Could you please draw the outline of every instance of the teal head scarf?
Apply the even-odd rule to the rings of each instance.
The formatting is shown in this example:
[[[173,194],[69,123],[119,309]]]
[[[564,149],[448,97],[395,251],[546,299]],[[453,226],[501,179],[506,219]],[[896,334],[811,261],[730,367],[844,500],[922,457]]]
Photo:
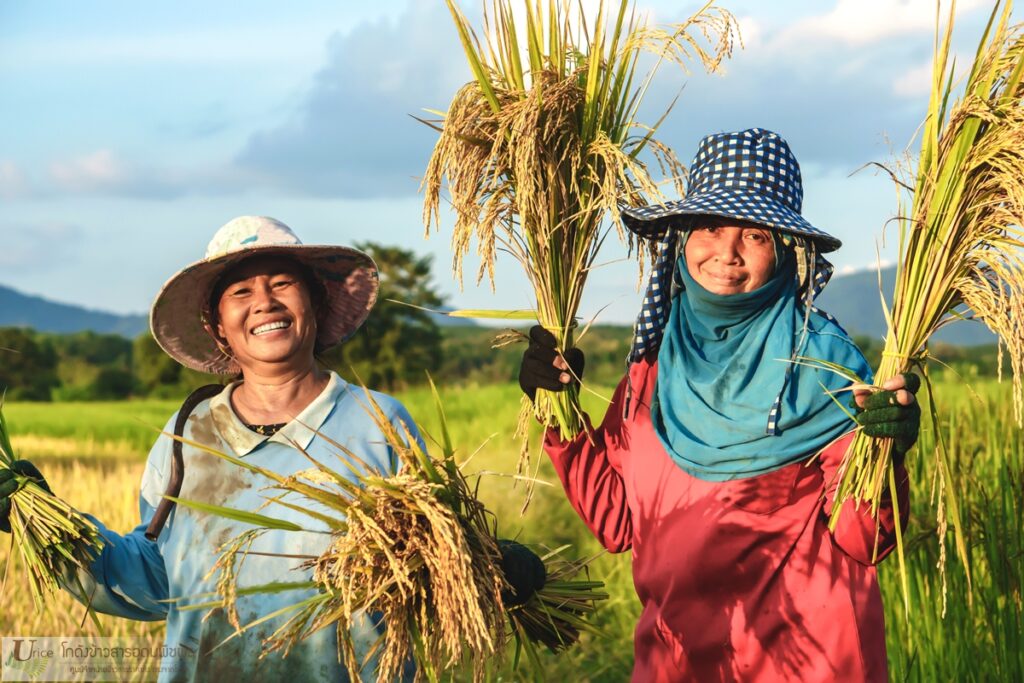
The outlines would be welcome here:
[[[795,355],[829,361],[851,369],[868,379],[872,371],[858,348],[837,323],[813,312],[808,315],[798,295],[797,261],[792,246],[782,246],[779,233],[773,233],[777,262],[770,280],[755,291],[721,296],[704,289],[689,274],[683,254],[677,259],[674,277],[679,290],[674,296],[658,359],[657,380],[651,414],[657,435],[676,464],[693,476],[708,481],[723,481],[760,475],[811,456],[855,425],[848,415],[826,392],[845,388],[848,383],[834,373],[790,363]],[[777,398],[781,399],[774,433],[765,433],[765,419]]]

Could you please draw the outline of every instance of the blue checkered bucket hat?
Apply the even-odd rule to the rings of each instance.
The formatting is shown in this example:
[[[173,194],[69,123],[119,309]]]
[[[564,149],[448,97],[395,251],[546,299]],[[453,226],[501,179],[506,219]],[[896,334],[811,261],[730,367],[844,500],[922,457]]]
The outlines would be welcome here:
[[[684,199],[641,208],[626,208],[622,209],[624,224],[632,231],[645,239],[660,240],[670,228],[687,229],[690,225],[689,215],[711,215],[751,221],[779,231],[813,240],[821,253],[833,251],[841,246],[840,240],[813,226],[801,216],[803,193],[800,168],[786,141],[776,133],[760,128],[754,128],[742,131],[709,135],[702,140],[690,169],[688,193]]]
[[[804,335],[810,313],[815,312],[834,322],[834,318],[814,306],[814,300],[828,282],[834,269],[823,254],[842,246],[838,239],[814,227],[800,215],[803,193],[799,165],[784,139],[770,131],[754,128],[739,132],[710,135],[702,140],[690,171],[690,187],[685,199],[639,209],[623,208],[623,220],[628,228],[641,237],[656,242],[656,255],[640,313],[634,327],[634,337],[626,364],[636,362],[656,352],[660,346],[671,308],[673,274],[683,243],[679,233],[694,226],[690,216],[709,215],[752,221],[773,230],[785,244],[796,251],[800,299],[804,305]],[[792,365],[767,416],[766,434],[777,434],[782,400]],[[631,399],[630,386],[623,409],[628,414]],[[796,359],[803,340],[794,347],[791,361]]]
[[[822,254],[840,247],[839,240],[809,224],[800,214],[803,196],[799,166],[788,145],[779,135],[763,129],[755,128],[740,132],[711,135],[703,138],[691,169],[691,189],[683,200],[639,209],[623,209],[624,223],[635,233],[656,243],[656,255],[641,308],[634,327],[634,335],[627,363],[638,361],[659,349],[671,308],[672,278],[681,243],[680,232],[691,227],[690,215],[713,215],[753,221],[777,231],[785,244],[792,244],[797,252],[801,298],[807,309],[834,321],[830,315],[814,306],[814,300],[830,280],[834,268]]]

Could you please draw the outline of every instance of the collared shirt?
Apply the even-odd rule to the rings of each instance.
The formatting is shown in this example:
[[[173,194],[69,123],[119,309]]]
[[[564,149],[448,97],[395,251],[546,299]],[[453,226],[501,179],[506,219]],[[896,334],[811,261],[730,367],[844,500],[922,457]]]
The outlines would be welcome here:
[[[261,643],[293,615],[294,611],[269,620],[228,640],[235,632],[222,610],[189,610],[183,608],[215,599],[217,572],[211,572],[220,556],[221,546],[254,527],[180,505],[174,508],[156,543],[143,535],[168,485],[173,441],[163,434],[151,450],[141,484],[140,505],[141,525],[122,536],[98,524],[106,543],[88,575],[81,573],[94,610],[138,620],[166,620],[166,650],[183,654],[165,659],[160,681],[194,680],[297,681],[347,680],[339,660],[335,628],[325,628],[295,645],[285,659],[278,652],[260,659]],[[387,475],[397,472],[399,461],[370,415],[365,392],[331,372],[329,383],[320,395],[272,437],[248,430],[231,408],[230,396],[237,383],[197,406],[187,421],[184,438],[238,457],[286,476],[314,467],[306,455],[351,478],[355,477],[341,463],[337,443],[359,456],[367,470]],[[270,500],[281,491],[268,489],[271,480],[187,444],[183,445],[184,477],[179,498],[263,514],[302,525],[303,532],[268,530],[253,542],[237,573],[238,587],[310,580],[311,570],[302,566],[305,560],[322,554],[331,539],[323,522]],[[315,591],[290,591],[283,593],[240,596],[236,603],[242,626],[315,595]],[[405,423],[415,438],[420,438],[411,417],[398,401],[381,393],[369,392],[393,424]],[[352,628],[362,658],[381,633],[367,616]],[[364,678],[374,680],[373,665],[364,668]],[[171,434],[176,415],[170,419],[164,431]],[[291,498],[291,502],[312,506],[309,501]]]

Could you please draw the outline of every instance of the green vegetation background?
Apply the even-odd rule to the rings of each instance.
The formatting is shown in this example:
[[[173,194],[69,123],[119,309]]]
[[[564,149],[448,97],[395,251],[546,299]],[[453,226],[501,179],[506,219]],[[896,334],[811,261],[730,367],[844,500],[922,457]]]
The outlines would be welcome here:
[[[927,422],[918,446],[907,459],[913,476],[912,520],[908,533],[909,610],[904,609],[895,560],[887,560],[879,569],[886,609],[891,680],[1024,680],[1024,453],[1008,381],[997,382],[998,354],[994,346],[963,348],[936,346],[931,349],[940,420],[936,431]],[[438,428],[425,378],[428,369],[441,390],[454,442],[459,445],[465,472],[480,476],[480,495],[498,518],[502,535],[542,547],[568,546],[574,556],[596,556],[592,573],[607,583],[611,598],[596,614],[602,637],[585,636],[581,644],[561,656],[547,658],[536,680],[627,681],[632,665],[632,630],[639,611],[630,576],[629,554],[606,555],[570,507],[546,458],[539,454],[539,431],[534,425],[531,471],[541,483],[524,515],[524,486],[513,484],[520,446],[513,436],[521,395],[515,381],[523,344],[491,349],[497,328],[439,326],[436,318],[390,299],[437,309],[445,304],[430,284],[430,261],[405,250],[364,243],[384,271],[379,302],[367,324],[349,341],[320,359],[345,377],[397,395],[428,434]],[[217,379],[183,369],[165,355],[147,333],[133,340],[87,332],[57,335],[0,327],[0,386],[7,389],[6,413],[20,455],[32,459],[69,490],[56,492],[74,504],[92,501],[87,512],[122,519],[132,508],[147,449],[190,389]],[[596,422],[605,413],[605,401],[623,374],[632,331],[625,326],[594,326],[579,342],[587,357],[583,405]],[[950,530],[935,529],[934,455],[941,442],[954,465],[969,551],[970,586],[964,566],[954,556]],[[73,606],[59,595],[52,615],[32,615],[30,604],[13,604],[5,591],[0,634],[65,630]],[[149,626],[107,622],[108,632],[159,635]],[[856,338],[872,365],[878,366],[881,341]],[[501,680],[523,680],[523,672],[505,671]],[[0,576],[6,572],[6,554],[0,548]]]
[[[428,371],[441,387],[514,381],[523,349],[521,345],[493,351],[490,343],[497,331],[490,327],[441,325],[449,319],[423,311],[443,308],[445,303],[432,280],[432,259],[403,248],[362,241],[354,245],[371,255],[380,268],[380,290],[374,312],[352,338],[323,355],[321,362],[351,380],[358,378],[370,387],[392,392],[423,384]],[[148,332],[132,340],[116,335],[87,332],[59,335],[18,328],[0,328],[0,388],[6,388],[8,399],[22,401],[94,401],[133,398],[168,398],[180,401],[191,389],[218,379],[185,369],[163,353]],[[588,328],[580,345],[586,353],[588,382],[613,385],[621,376],[632,335],[628,326],[599,326]],[[965,348],[936,345],[930,352],[966,376],[992,376],[997,370],[996,346]],[[875,368],[881,354],[881,341],[858,336],[857,341]]]
[[[221,379],[186,369],[165,355],[148,332],[131,341],[120,336],[86,332],[64,335],[42,333],[20,328],[0,328],[0,346],[9,362],[0,363],[0,387],[5,387],[9,401],[103,401],[136,398],[166,398],[180,401],[192,388]],[[321,361],[347,379],[361,378],[368,386],[387,391],[396,391],[424,384],[427,371],[441,387],[514,381],[524,346],[518,343],[498,350],[490,347],[500,329],[475,326],[438,326],[421,312],[387,301],[381,301],[367,325],[343,345],[323,355]],[[623,374],[632,331],[628,327],[596,325],[588,329],[580,344],[586,354],[586,377],[596,384],[614,384]],[[965,377],[995,377],[998,371],[997,346],[960,347],[937,345],[930,350],[935,358]],[[878,364],[882,343],[865,337],[854,338],[874,367]]]
[[[887,636],[892,680],[1022,680],[1024,672],[1024,517],[1024,449],[1012,408],[1009,381],[998,382],[993,376],[995,353],[974,350],[951,359],[960,374],[940,366],[934,374],[941,418],[938,433],[926,425],[919,446],[907,460],[913,477],[913,518],[909,530],[910,610],[904,611],[894,558],[879,567],[887,618]],[[536,475],[542,482],[524,516],[520,515],[525,492],[508,475],[515,471],[519,448],[512,436],[521,393],[513,380],[522,346],[493,352],[488,348],[493,329],[455,328],[443,332],[442,391],[446,413],[467,472],[481,475],[481,496],[497,515],[503,535],[550,548],[568,544],[577,556],[599,555],[593,566],[594,575],[607,582],[611,598],[596,618],[605,635],[586,638],[578,647],[559,657],[546,657],[541,681],[569,675],[571,680],[626,681],[632,664],[632,631],[639,609],[631,584],[629,555],[601,555],[601,549],[568,504],[546,459],[539,454],[537,430],[532,437]],[[185,393],[184,381],[171,398],[97,402],[12,402],[5,407],[20,453],[37,461],[45,472],[82,465],[112,472],[112,463],[137,463],[137,472],[104,482],[113,489],[135,489],[147,449]],[[941,438],[958,473],[973,584],[968,588],[964,567],[955,558],[950,534],[946,532],[946,556],[942,560],[932,499],[932,457]],[[625,344],[622,329],[596,328],[581,342],[588,355],[588,392],[584,392],[584,407],[596,418],[604,414],[604,400],[622,373]],[[427,433],[438,428],[428,390],[420,385],[395,391]],[[505,680],[519,680],[522,674],[507,672]],[[105,510],[88,510],[103,518]]]

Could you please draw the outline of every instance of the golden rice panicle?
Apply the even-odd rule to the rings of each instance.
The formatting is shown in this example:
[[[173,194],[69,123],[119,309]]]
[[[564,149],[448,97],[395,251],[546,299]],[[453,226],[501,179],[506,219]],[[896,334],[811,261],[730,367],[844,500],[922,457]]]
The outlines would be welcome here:
[[[252,544],[267,530],[263,529],[251,529],[228,541],[218,549],[220,556],[215,564],[206,575],[206,579],[217,576],[216,588],[217,594],[221,597],[224,611],[229,623],[237,629],[241,629],[237,608],[237,576],[246,555]],[[204,616],[204,620],[209,618],[216,613],[212,610]]]
[[[419,647],[418,663],[434,671],[449,669],[465,659],[470,651],[478,665],[497,654],[495,635],[503,634],[503,618],[498,597],[502,582],[493,561],[473,546],[473,535],[440,494],[441,485],[425,482],[418,475],[400,474],[390,478],[366,481],[366,498],[349,512],[347,533],[337,535],[326,553],[313,562],[314,580],[339,598],[348,622],[358,610],[380,611],[388,628],[378,664],[379,680],[393,680],[412,655],[411,647]],[[358,670],[362,662],[347,661],[348,668]]]
[[[937,27],[932,89],[927,116],[921,131],[921,149],[914,178],[900,186],[913,193],[908,211],[904,192],[900,194],[900,241],[896,283],[883,355],[876,377],[877,384],[915,367],[926,368],[928,340],[937,329],[962,317],[963,306],[999,337],[1000,355],[1008,354],[1012,370],[1015,416],[1020,426],[1022,415],[1021,381],[1024,376],[1024,262],[1021,251],[1024,220],[1024,49],[1021,25],[1010,25],[1012,2],[996,2],[958,100],[954,98],[957,85],[949,58],[956,3],[951,4],[944,29]],[[875,440],[858,433],[841,468],[831,524],[836,525],[846,501],[867,501],[875,513],[887,487],[894,506],[897,502],[895,477],[890,466],[891,439]],[[957,491],[962,491],[941,440],[930,463],[936,480],[938,529],[944,541],[944,530],[952,526],[957,549],[970,578]],[[897,544],[905,602],[909,593],[903,550],[902,530],[897,522]]]
[[[653,140],[659,121],[649,126],[637,121],[637,112],[659,64],[698,61],[709,71],[716,71],[732,50],[738,31],[732,14],[708,2],[682,24],[649,28],[625,0],[600,0],[586,11],[579,4],[554,0],[488,0],[481,40],[453,0],[446,0],[475,80],[458,90],[443,116],[443,126],[423,177],[424,221],[428,235],[439,223],[443,189],[456,218],[452,236],[453,272],[461,284],[464,260],[474,243],[481,262],[477,283],[487,276],[493,289],[497,253],[506,250],[520,263],[535,294],[537,321],[553,333],[561,351],[574,347],[576,317],[585,285],[609,229],[604,220],[608,216],[620,239],[633,246],[621,224],[618,204],[642,205],[663,196],[640,155],[646,151],[678,186],[685,171],[671,149]],[[574,437],[583,427],[576,386],[562,392],[539,391],[532,411],[545,423],[558,428],[564,439]],[[636,71],[641,52],[658,54],[657,66],[644,76]]]

